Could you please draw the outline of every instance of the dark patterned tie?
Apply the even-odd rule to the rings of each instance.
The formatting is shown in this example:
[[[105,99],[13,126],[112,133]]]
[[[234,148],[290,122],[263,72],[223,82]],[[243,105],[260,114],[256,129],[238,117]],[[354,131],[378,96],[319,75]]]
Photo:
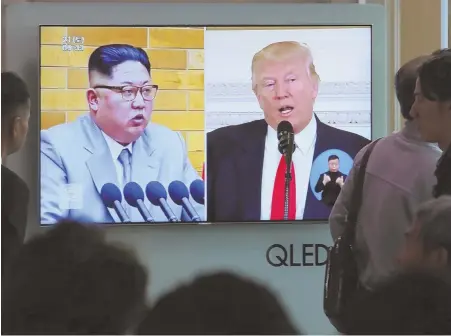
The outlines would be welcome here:
[[[128,183],[131,181],[131,154],[129,150],[127,149],[123,149],[120,154],[118,159],[121,164],[122,164],[123,168],[123,187]],[[124,208],[129,217],[131,216],[131,211],[130,207],[126,201],[124,199]]]

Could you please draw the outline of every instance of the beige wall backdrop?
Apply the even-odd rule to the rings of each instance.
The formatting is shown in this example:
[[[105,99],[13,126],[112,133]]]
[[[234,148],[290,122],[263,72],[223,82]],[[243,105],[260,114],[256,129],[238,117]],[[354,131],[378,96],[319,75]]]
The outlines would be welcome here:
[[[367,0],[366,3],[371,4],[377,4],[385,6],[388,26],[387,33],[388,50],[389,50],[388,60],[389,66],[388,70],[390,107],[388,112],[390,116],[391,123],[390,130],[397,130],[402,126],[404,122],[399,112],[399,108],[392,88],[394,87],[393,77],[399,67],[409,60],[420,55],[431,53],[441,47],[441,0]]]
[[[389,47],[389,66],[387,74],[390,82],[389,88],[393,88],[393,76],[401,64],[410,59],[421,54],[428,53],[440,47],[441,0],[366,0],[365,3],[385,6],[387,14],[388,29],[387,40]],[[392,90],[389,91],[390,107],[388,113],[390,117],[390,121],[389,130],[399,129],[402,125],[403,121],[399,117],[397,103]],[[279,2],[294,3],[358,3],[360,0],[279,0]],[[2,0],[2,7],[9,3],[26,2],[89,2],[92,0],[46,0],[42,1],[18,0]],[[209,3],[220,2],[261,3],[275,2],[271,0],[199,0],[194,2],[200,2]],[[131,2],[163,2],[160,0],[132,0]],[[96,2],[123,2],[123,0],[96,0]],[[185,0],[167,0],[164,2],[190,2]],[[2,26],[2,37],[4,33],[4,29]]]
[[[399,48],[399,55],[400,65],[417,56],[430,53],[441,48],[441,0],[397,0],[400,2],[399,11],[400,18],[399,33],[400,41]],[[393,0],[386,0],[387,4]]]
[[[397,103],[393,91],[393,76],[401,64],[414,57],[440,48],[440,34],[441,0],[366,0],[366,4],[377,4],[386,8],[388,28],[387,33],[387,42],[389,46],[387,76],[389,80],[389,96],[390,102],[388,111],[381,111],[389,114],[390,119],[389,131],[399,129],[403,122],[399,116]],[[193,57],[187,56],[185,66],[174,69],[162,66],[160,71],[155,75],[161,74],[162,84],[168,90],[166,94],[159,94],[160,110],[154,117],[163,123],[169,123],[167,116],[174,112],[179,116],[179,105],[175,110],[163,102],[168,101],[165,96],[169,97],[175,85],[186,87],[186,92],[181,94],[187,94],[191,99],[187,101],[188,107],[180,109],[188,113],[184,114],[171,123],[176,123],[175,128],[181,130],[187,139],[191,152],[191,160],[199,171],[204,149],[201,140],[201,125],[203,118],[203,106],[201,100],[202,92],[190,89],[200,82],[201,74],[195,71],[202,69],[192,65]],[[49,84],[53,89],[74,90],[81,89],[86,82],[79,70],[83,67],[82,62],[78,64],[68,64],[63,71],[52,69],[44,70],[43,84]],[[57,123],[69,121],[82,112],[85,106],[80,99],[73,100],[74,106],[68,106],[65,113],[59,113],[54,108],[54,104],[43,96],[43,127],[47,127]],[[282,0],[278,2],[297,3],[356,3],[360,0]],[[80,0],[76,1],[66,0],[29,1],[24,0],[2,0],[2,9],[10,3],[27,2],[82,2],[91,0]],[[241,2],[258,3],[273,2],[273,0],[202,0],[197,2]],[[160,2],[157,0],[133,0],[132,2]],[[124,2],[121,0],[95,0],[99,2]],[[164,2],[190,2],[183,0],[167,0]],[[4,20],[2,20],[2,38],[5,33]],[[63,87],[65,75],[67,80],[67,86]],[[191,51],[186,47],[186,54],[198,51]],[[159,59],[154,53],[152,59]],[[161,62],[165,62],[165,57],[161,57]],[[54,42],[46,41],[49,46]],[[85,54],[81,58],[87,59]]]

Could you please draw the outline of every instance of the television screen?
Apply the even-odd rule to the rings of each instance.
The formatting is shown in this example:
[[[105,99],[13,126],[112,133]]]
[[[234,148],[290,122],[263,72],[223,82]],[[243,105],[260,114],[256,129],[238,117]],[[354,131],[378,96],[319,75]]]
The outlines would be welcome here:
[[[371,140],[371,26],[218,27],[40,26],[40,216],[42,225],[51,225],[64,218],[102,224],[130,224],[265,222],[306,222],[326,220],[347,178],[355,155]]]

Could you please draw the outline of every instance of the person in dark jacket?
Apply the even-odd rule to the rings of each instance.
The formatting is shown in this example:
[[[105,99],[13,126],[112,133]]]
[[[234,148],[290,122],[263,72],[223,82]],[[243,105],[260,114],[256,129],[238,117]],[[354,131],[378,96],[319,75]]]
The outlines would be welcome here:
[[[25,235],[29,198],[29,190],[25,182],[15,173],[5,166],[5,161],[8,156],[18,151],[23,145],[27,136],[30,113],[30,95],[26,84],[17,74],[10,72],[2,72],[2,85],[1,89],[2,95],[1,108],[2,138],[2,164],[1,168],[2,180],[2,219],[1,224],[2,230],[1,237],[2,247],[1,251],[2,255],[2,273],[11,258],[23,243]]]
[[[441,272],[418,270],[409,270],[395,275],[378,284],[373,290],[356,297],[346,310],[345,315],[347,326],[343,332],[347,335],[451,335],[451,285],[448,275]]]

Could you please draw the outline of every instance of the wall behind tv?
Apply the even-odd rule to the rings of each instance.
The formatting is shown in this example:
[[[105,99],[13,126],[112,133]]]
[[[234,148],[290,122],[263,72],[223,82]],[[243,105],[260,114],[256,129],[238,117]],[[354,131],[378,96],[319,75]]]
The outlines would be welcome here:
[[[328,226],[324,224],[314,225],[252,225],[229,224],[218,226],[207,226],[115,227],[108,229],[109,238],[129,243],[135,247],[143,261],[151,269],[150,297],[154,299],[179,282],[190,278],[199,272],[220,269],[236,270],[266,283],[279,293],[292,316],[306,334],[329,334],[335,332],[322,311],[322,290],[324,275],[324,266],[271,267],[266,260],[266,250],[273,244],[282,244],[288,248],[292,244],[295,256],[295,262],[299,262],[303,248],[312,249],[315,244],[331,245],[331,240]],[[37,107],[38,89],[38,24],[45,24],[163,24],[169,18],[175,22],[198,24],[198,17],[220,23],[219,12],[225,24],[241,23],[258,24],[259,17],[264,17],[267,24],[280,24],[281,20],[310,24],[313,17],[317,21],[341,24],[345,22],[359,23],[378,22],[374,32],[378,47],[375,51],[375,60],[378,71],[375,75],[377,87],[375,107],[377,112],[375,136],[383,136],[387,131],[386,118],[387,105],[385,80],[386,58],[384,16],[384,8],[376,6],[340,5],[293,7],[289,5],[267,5],[256,7],[240,4],[240,8],[223,5],[214,8],[207,5],[176,5],[112,4],[108,6],[108,16],[103,22],[99,20],[106,7],[100,4],[28,4],[8,5],[4,18],[6,31],[3,47],[4,52],[3,69],[16,71],[29,83],[34,104],[32,114],[29,138],[23,151],[10,159],[7,164],[19,173],[31,187],[33,196],[30,208],[29,236],[41,231],[38,225],[38,146],[38,111]],[[284,13],[277,19],[273,14],[276,10]],[[319,254],[318,259],[324,259],[324,254]]]
[[[320,267],[309,267],[273,268],[266,263],[265,256],[266,248],[272,243],[293,244],[299,249],[303,243],[330,243],[328,227],[324,226],[285,227],[267,226],[259,229],[247,226],[239,227],[189,227],[153,228],[151,233],[145,228],[117,228],[110,232],[111,238],[129,242],[137,248],[146,265],[152,268],[151,297],[154,298],[181,280],[188,278],[200,270],[226,268],[239,270],[263,280],[279,291],[295,319],[304,329],[305,333],[326,334],[334,331],[321,311],[321,288],[324,269]],[[34,105],[29,139],[23,151],[8,160],[7,165],[19,173],[32,187],[33,192],[36,192],[37,135],[37,57],[38,53],[37,36],[37,27],[39,23],[48,23],[52,21],[45,7],[11,5],[28,0],[4,0],[2,4],[2,69],[16,71],[26,78],[32,89]],[[399,128],[401,124],[395,109],[396,104],[391,88],[393,75],[400,63],[419,54],[427,53],[440,47],[440,0],[368,0],[364,2],[382,5],[387,17],[387,40],[388,48],[386,52],[388,63],[386,75],[389,83],[387,91],[390,95],[390,105],[382,113],[387,113],[391,121],[388,131]],[[40,231],[37,225],[37,210],[38,200],[34,199],[30,207],[31,214],[28,237]],[[334,0],[326,1],[291,0],[279,2],[330,2],[341,3],[348,2],[357,3],[357,0]],[[201,2],[261,2],[274,2],[270,0],[249,0],[225,1],[205,0]],[[64,6],[53,4],[59,13],[71,11],[71,5]],[[336,10],[326,9],[334,13],[348,11],[348,6]],[[47,0],[51,2],[81,2],[66,0]],[[101,2],[124,2],[119,0],[97,0]],[[109,5],[108,9],[114,12],[116,5]],[[142,0],[137,2],[159,2],[152,0]],[[417,25],[419,18],[423,24]]]
[[[277,3],[300,3],[349,4],[353,3],[366,4],[376,4],[384,7],[387,19],[388,62],[387,73],[390,88],[393,87],[393,75],[403,62],[416,56],[440,48],[442,10],[447,10],[450,18],[450,6],[443,8],[444,0],[438,0],[324,0],[281,0]],[[128,2],[145,3],[157,3],[161,2],[170,3],[242,3],[273,3],[273,0],[199,0],[195,1],[177,0],[132,0]],[[404,121],[400,118],[398,106],[393,90],[389,90],[389,132],[400,129]],[[4,40],[5,28],[5,22],[4,17],[7,5],[30,2],[37,3],[51,2],[56,3],[69,3],[92,2],[91,0],[2,0],[2,41]],[[94,2],[109,3],[123,2],[123,0],[97,0]],[[451,26],[448,25],[448,37],[451,38]],[[2,56],[2,66],[5,60]],[[4,54],[4,48],[0,53]]]

